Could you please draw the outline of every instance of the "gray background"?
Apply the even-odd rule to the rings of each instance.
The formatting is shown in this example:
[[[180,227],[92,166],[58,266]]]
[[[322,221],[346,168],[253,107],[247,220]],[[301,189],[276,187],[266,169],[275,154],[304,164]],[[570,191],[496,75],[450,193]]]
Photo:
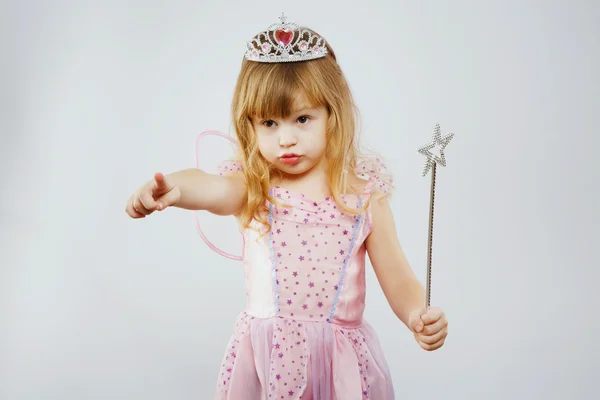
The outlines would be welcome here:
[[[387,355],[400,399],[566,399],[593,395],[598,374],[597,259],[599,204],[597,172],[600,50],[599,4],[592,1],[368,1],[349,6],[347,1],[258,2],[146,1],[3,1],[1,13],[1,135],[2,196],[0,206],[0,400],[84,399],[211,399],[220,362],[235,318],[244,305],[243,266],[209,251],[196,233],[192,212],[174,209],[145,220],[129,220],[123,209],[128,195],[157,171],[168,172],[194,166],[194,138],[204,129],[230,130],[229,107],[246,40],[276,20],[281,12],[323,34],[333,46],[355,94],[363,119],[362,142],[387,157],[398,187],[392,202],[401,243],[417,275],[425,281],[430,180],[419,175],[424,160],[415,150],[429,140],[435,122],[456,135],[447,150],[448,167],[438,169],[434,247],[432,303],[446,309],[451,331],[444,348],[432,354],[421,350],[390,310],[369,267],[367,319],[376,328]],[[238,254],[240,243],[233,220],[198,213],[207,234],[222,248]],[[229,146],[220,139],[207,138],[200,148],[203,168],[214,170],[215,162],[229,155]]]

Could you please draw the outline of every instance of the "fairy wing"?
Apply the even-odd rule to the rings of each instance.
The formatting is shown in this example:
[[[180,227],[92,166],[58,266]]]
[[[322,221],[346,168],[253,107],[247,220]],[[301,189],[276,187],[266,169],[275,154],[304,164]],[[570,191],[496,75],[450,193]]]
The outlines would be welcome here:
[[[243,256],[237,256],[221,249],[211,242],[204,233],[201,227],[197,211],[195,211],[194,216],[196,228],[198,233],[202,239],[208,246],[212,250],[223,257],[238,261],[243,261]],[[209,130],[201,133],[196,137],[195,146],[195,164],[196,168],[200,168],[200,159],[199,144],[200,140],[207,136],[211,135],[224,138],[228,140],[237,148],[237,141],[230,135],[219,131]],[[241,170],[242,164],[233,160],[224,160],[217,164],[217,170],[219,174],[224,174],[228,172]]]

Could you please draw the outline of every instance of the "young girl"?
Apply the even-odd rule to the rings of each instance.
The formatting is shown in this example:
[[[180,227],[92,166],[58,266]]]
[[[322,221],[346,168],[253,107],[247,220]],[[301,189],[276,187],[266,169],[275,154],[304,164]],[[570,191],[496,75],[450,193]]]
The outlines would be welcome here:
[[[384,355],[375,333],[363,318],[365,303],[365,256],[367,252],[385,295],[394,313],[409,328],[418,344],[425,350],[435,350],[443,345],[447,332],[447,319],[440,308],[424,309],[424,290],[413,273],[399,244],[388,200],[392,184],[378,158],[360,156],[355,136],[355,108],[350,90],[331,47],[315,32],[286,22],[282,15],[281,22],[258,34],[249,43],[235,90],[232,107],[234,127],[240,147],[239,161],[222,163],[219,174],[210,174],[197,169],[184,170],[165,176],[159,173],[135,191],[127,202],[126,211],[133,218],[141,218],[171,206],[192,210],[205,210],[220,215],[235,215],[244,236],[244,257],[247,291],[247,306],[238,318],[219,373],[215,399],[251,400],[256,399],[365,399],[386,400],[394,398],[392,381]]]

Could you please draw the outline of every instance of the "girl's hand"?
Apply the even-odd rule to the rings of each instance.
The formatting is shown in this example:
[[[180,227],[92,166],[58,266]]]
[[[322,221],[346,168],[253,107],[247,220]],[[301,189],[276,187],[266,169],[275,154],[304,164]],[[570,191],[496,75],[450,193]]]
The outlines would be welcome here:
[[[179,187],[174,185],[170,182],[160,173],[156,173],[153,180],[151,180],[140,187],[131,195],[126,204],[126,213],[133,218],[143,218],[155,211],[159,210],[163,210],[167,207],[174,205],[180,200],[181,194]]]
[[[442,309],[438,307],[428,308],[430,309],[414,310],[409,316],[409,326],[413,333],[416,341],[424,350],[431,351],[435,350],[443,346],[446,337],[448,333],[448,323],[445,315]]]

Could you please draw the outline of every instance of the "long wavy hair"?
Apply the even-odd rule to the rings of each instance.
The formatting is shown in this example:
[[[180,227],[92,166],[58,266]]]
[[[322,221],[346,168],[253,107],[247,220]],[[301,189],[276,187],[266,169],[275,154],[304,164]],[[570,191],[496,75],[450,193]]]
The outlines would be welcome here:
[[[357,126],[359,122],[359,113],[354,101],[347,81],[337,61],[333,49],[327,44],[328,54],[324,57],[307,61],[283,63],[265,63],[243,60],[236,85],[232,103],[232,115],[233,125],[240,147],[241,153],[239,157],[242,163],[247,187],[247,201],[240,215],[242,226],[248,228],[254,219],[271,229],[265,217],[266,206],[265,201],[276,203],[269,193],[273,177],[279,176],[279,170],[273,166],[261,155],[252,123],[252,118],[287,118],[292,111],[295,98],[300,94],[309,107],[326,107],[329,117],[326,126],[326,152],[328,181],[333,198],[340,207],[349,213],[358,214],[368,207],[368,201],[359,209],[348,208],[341,199],[342,194],[357,191],[347,180],[345,171],[354,172],[359,154],[357,139]]]

